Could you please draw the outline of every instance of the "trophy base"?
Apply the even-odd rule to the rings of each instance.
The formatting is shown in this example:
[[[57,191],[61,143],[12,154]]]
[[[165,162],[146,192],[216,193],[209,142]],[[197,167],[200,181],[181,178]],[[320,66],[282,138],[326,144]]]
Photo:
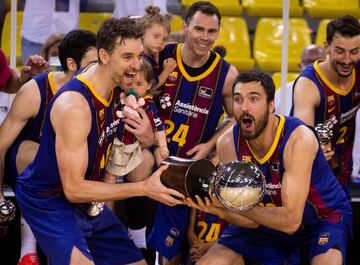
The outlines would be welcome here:
[[[214,172],[216,168],[210,161],[206,159],[198,160],[184,159],[172,156],[169,157],[169,158],[163,161],[163,164],[168,164],[169,168],[161,174],[161,180],[166,187],[174,189],[178,191],[187,197],[195,198],[195,195],[198,195],[202,198],[208,196],[208,185],[209,185],[212,172]]]

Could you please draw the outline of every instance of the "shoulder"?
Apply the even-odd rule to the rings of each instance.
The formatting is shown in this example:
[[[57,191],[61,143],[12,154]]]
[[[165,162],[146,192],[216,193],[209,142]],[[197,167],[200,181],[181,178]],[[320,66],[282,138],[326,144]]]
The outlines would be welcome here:
[[[308,127],[304,124],[300,124],[302,125],[297,126],[291,133],[285,147],[285,152],[287,148],[290,151],[294,149],[300,149],[304,151],[305,154],[306,152],[305,151],[310,151],[308,152],[314,151],[315,153],[318,149],[319,144],[314,132]]]
[[[81,122],[88,120],[91,116],[91,112],[89,104],[85,98],[81,93],[74,91],[65,91],[60,94],[57,97],[54,101],[52,108],[51,114],[51,118],[60,117],[70,121],[70,120],[75,119]]]
[[[32,108],[36,109],[36,111],[39,107],[41,101],[41,97],[38,84],[37,83],[34,79],[31,79],[23,85],[17,93],[15,97],[14,101],[18,102],[22,102],[26,104],[28,110]]]

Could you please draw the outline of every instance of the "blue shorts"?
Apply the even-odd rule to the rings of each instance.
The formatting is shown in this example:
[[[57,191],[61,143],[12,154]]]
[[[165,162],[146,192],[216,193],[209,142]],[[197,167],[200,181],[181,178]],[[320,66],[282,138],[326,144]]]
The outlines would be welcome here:
[[[118,264],[126,264],[136,262],[142,260],[143,258],[140,252],[129,238],[127,231],[114,214],[110,211],[108,207],[104,207],[104,211],[96,217],[91,218],[86,215],[74,204],[69,203],[63,195],[54,196],[44,195],[38,195],[28,189],[20,184],[16,184],[16,197],[21,210],[25,219],[30,226],[41,248],[49,260],[51,264],[65,265],[70,263],[71,254],[74,247],[80,250],[88,259],[92,260],[96,264],[107,265]]]
[[[11,186],[13,190],[15,189],[16,177],[17,179],[18,173],[16,165],[16,159],[18,152],[19,147],[23,141],[18,141],[11,146],[7,152],[5,158],[4,178],[4,182],[10,186]]]
[[[309,264],[314,257],[325,252],[331,248],[335,248],[341,251],[344,265],[346,260],[346,246],[349,240],[351,233],[350,228],[347,222],[343,220],[335,224],[324,221],[320,221],[313,229],[299,232],[292,235],[288,235],[284,233],[279,232],[273,235],[266,233],[266,229],[247,229],[231,225],[224,231],[219,240],[218,243],[253,261],[257,262],[264,265],[281,264],[300,264],[300,250],[305,254],[305,258]]]
[[[189,220],[189,215],[190,211],[187,206],[177,206],[171,207],[161,203],[158,203],[155,217],[152,229],[148,238],[147,243],[153,249],[157,251],[161,255],[170,260],[183,250],[183,249],[186,244],[186,239],[187,231]]]

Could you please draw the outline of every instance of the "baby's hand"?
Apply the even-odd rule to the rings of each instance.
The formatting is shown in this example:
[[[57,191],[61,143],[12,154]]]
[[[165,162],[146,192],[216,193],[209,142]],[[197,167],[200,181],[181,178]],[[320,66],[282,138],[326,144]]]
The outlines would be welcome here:
[[[174,70],[177,65],[176,61],[172,58],[170,58],[166,59],[163,63],[163,65],[164,71],[170,72],[169,73]]]
[[[163,159],[163,160],[169,157],[169,151],[167,147],[159,147],[159,148],[161,159]]]

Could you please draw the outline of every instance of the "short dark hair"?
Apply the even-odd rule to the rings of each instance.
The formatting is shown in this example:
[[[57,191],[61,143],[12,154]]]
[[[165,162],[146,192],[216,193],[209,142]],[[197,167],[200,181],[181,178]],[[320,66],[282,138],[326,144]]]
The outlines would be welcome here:
[[[355,17],[348,15],[334,19],[327,24],[326,39],[326,40],[329,45],[332,41],[335,34],[335,33],[339,33],[343,36],[348,37],[353,37],[359,35],[360,35],[360,25],[359,21]]]
[[[120,37],[120,44],[126,39],[138,39],[142,37],[142,31],[138,26],[135,19],[129,18],[119,18],[121,19],[113,18],[109,18],[101,24],[97,34],[97,46],[98,50],[103,49],[111,54],[114,50],[117,39]],[[98,62],[101,63],[100,57]]]
[[[78,70],[82,59],[86,53],[91,47],[96,48],[96,35],[93,33],[87,30],[76,29],[71,31],[64,36],[59,45],[59,59],[62,67],[65,72],[68,71],[67,62],[67,58],[72,58],[76,62]]]
[[[191,5],[187,10],[187,12],[185,16],[185,22],[188,23],[189,23],[191,19],[192,19],[196,12],[200,11],[200,12],[210,16],[216,15],[220,24],[221,19],[221,15],[219,9],[214,5],[210,2],[206,1],[198,1]]]
[[[259,71],[254,70],[256,71],[245,72],[238,75],[235,80],[232,88],[232,92],[234,95],[234,90],[237,83],[249,83],[253,82],[260,83],[263,88],[264,88],[267,98],[267,102],[269,103],[273,100],[274,100],[275,89],[275,85],[273,80],[269,75]]]

